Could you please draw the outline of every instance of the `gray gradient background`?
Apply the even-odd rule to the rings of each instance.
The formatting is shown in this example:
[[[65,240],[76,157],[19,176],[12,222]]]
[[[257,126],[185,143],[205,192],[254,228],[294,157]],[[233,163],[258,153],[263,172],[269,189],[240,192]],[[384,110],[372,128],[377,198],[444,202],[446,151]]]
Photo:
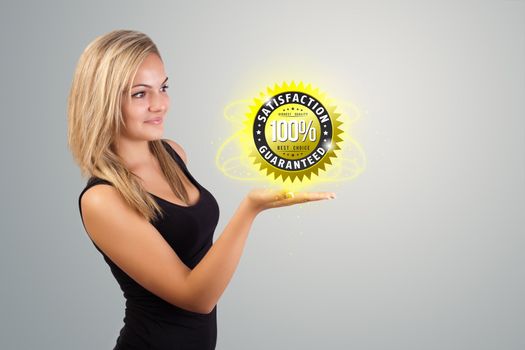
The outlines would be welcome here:
[[[365,149],[369,167],[355,181],[315,188],[337,191],[337,200],[265,212],[257,218],[238,269],[218,306],[218,349],[525,349],[525,309],[524,204],[525,195],[525,1],[380,2],[313,1],[128,2],[3,2],[0,17],[2,57],[1,74],[2,127],[0,345],[1,349],[111,349],[123,324],[124,300],[109,270],[82,228],[77,205],[77,197],[85,183],[66,146],[66,99],[76,62],[84,47],[96,36],[119,28],[139,29],[152,37],[163,54],[171,84],[172,104],[164,134],[184,145],[193,175],[216,196],[222,210],[216,239],[251,184],[234,181],[222,175],[214,165],[216,139],[228,136],[229,126],[222,116],[223,107],[233,100],[253,97],[261,88],[276,81],[301,79],[315,84],[334,97],[355,102],[365,114],[352,132]]]

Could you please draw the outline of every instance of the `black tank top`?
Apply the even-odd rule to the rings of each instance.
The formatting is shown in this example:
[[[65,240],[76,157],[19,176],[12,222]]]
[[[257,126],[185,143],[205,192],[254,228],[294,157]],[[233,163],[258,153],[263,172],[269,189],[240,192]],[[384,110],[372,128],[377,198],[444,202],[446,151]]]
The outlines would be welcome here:
[[[107,257],[92,240],[95,247],[102,255],[123,292],[126,304],[124,324],[116,341],[114,350],[141,349],[171,350],[180,349],[204,350],[215,349],[217,336],[216,307],[208,314],[195,313],[178,307],[171,304],[150,292],[136,282]],[[213,244],[213,236],[219,217],[219,207],[213,195],[198,183],[189,172],[183,161],[168,143],[162,140],[163,144],[169,153],[182,169],[186,175],[199,190],[200,196],[197,203],[188,207],[175,204],[151,194],[165,212],[165,216],[158,220],[150,221],[169,244],[183,262],[192,270],[204,256]],[[89,188],[98,184],[112,184],[108,181],[95,177],[91,177],[79,197],[79,207],[81,218],[83,223],[80,200],[83,194]]]

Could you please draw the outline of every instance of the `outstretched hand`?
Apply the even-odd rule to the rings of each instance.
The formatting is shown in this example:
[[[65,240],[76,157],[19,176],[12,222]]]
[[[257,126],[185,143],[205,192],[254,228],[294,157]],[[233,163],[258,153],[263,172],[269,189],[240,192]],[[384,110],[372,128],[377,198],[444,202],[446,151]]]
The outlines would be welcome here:
[[[331,192],[290,192],[282,190],[266,189],[253,189],[247,195],[246,199],[251,208],[258,212],[268,209],[273,208],[288,206],[296,204],[327,199],[335,199],[335,193]]]

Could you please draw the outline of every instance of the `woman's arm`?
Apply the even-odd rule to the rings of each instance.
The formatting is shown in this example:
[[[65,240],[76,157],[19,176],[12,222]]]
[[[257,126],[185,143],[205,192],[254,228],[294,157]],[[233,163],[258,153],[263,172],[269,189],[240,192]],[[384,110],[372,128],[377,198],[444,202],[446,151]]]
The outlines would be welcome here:
[[[154,226],[141,216],[126,203],[114,187],[100,183],[87,190],[81,198],[81,207],[84,225],[91,239],[114,263],[144,288],[170,303],[193,312],[208,313],[212,311],[231,279],[238,265],[250,229],[255,218],[261,211],[271,208],[330,198],[331,193],[298,193],[289,199],[284,192],[271,190],[253,190],[243,199],[222,233],[199,263],[191,270],[184,264]],[[176,150],[187,162],[184,150],[176,143]]]
[[[181,260],[155,227],[126,203],[114,187],[99,183],[87,190],[81,198],[81,207],[84,225],[91,239],[116,265],[143,287],[173,305],[198,313],[209,313],[216,304],[229,282],[239,262],[249,230],[256,215],[264,209],[329,198],[328,193],[298,193],[292,198],[286,198],[285,193],[269,190],[254,190],[243,200],[220,236],[195,268],[191,270]]]
[[[312,201],[335,198],[335,194],[322,192],[298,193],[291,197],[282,191],[256,189],[251,191],[242,201],[221,235],[216,241],[196,267],[187,276],[186,281],[195,298],[194,302],[207,313],[211,312],[229,283],[236,269],[243,251],[250,229],[255,218],[262,210]]]
[[[252,224],[256,216],[256,212],[249,207],[245,199],[241,203],[230,220],[220,236],[215,242],[203,258],[188,275],[186,280],[195,299],[195,303],[201,307],[205,313],[211,312],[217,303],[230,281],[238,265]]]

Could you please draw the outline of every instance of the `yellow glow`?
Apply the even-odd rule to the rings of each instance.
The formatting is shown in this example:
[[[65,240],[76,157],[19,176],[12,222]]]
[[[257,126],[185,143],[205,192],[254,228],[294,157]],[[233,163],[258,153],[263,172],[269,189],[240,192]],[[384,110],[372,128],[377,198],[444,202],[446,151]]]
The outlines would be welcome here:
[[[230,122],[234,129],[233,133],[218,147],[215,159],[218,169],[225,175],[235,180],[263,182],[270,186],[277,186],[289,192],[297,192],[320,183],[348,181],[354,179],[366,169],[366,158],[362,147],[351,135],[351,126],[361,118],[361,114],[356,106],[352,103],[343,101],[336,103],[333,99],[329,99],[317,89],[312,89],[310,84],[305,86],[301,81],[297,86],[292,80],[291,84],[284,83],[280,86],[275,84],[273,88],[267,86],[267,95],[261,92],[259,97],[251,100],[246,99],[234,101],[225,106],[223,114],[226,120]],[[297,88],[322,101],[331,117],[334,131],[331,145],[328,153],[310,175],[298,176],[282,176],[278,169],[269,164],[263,159],[255,148],[252,135],[252,129],[254,117],[260,106],[278,93],[292,90]]]

